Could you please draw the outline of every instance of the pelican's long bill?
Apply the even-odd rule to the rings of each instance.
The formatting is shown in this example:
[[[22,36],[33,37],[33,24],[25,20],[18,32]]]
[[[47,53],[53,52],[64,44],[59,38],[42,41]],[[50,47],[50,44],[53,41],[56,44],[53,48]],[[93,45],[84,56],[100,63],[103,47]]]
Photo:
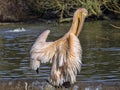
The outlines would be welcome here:
[[[82,29],[84,22],[85,19],[88,14],[88,11],[87,10],[83,8],[84,10],[84,12],[81,11],[78,17],[78,25],[76,33],[76,36],[80,36],[79,35]]]

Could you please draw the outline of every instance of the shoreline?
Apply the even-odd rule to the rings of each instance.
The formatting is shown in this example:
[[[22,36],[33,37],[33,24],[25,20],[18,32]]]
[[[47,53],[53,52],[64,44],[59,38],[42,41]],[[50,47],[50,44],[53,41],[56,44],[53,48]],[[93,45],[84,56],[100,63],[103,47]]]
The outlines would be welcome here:
[[[15,89],[20,90],[33,90],[33,88],[36,90],[41,90],[41,88],[45,88],[42,90],[53,90],[54,87],[53,87],[44,80],[36,79],[18,79],[14,80],[3,80],[1,81],[0,79],[0,90],[17,90]],[[120,88],[120,82],[84,82],[80,81],[82,82],[77,82],[69,88],[73,88],[73,89],[76,88],[78,89],[74,89],[77,90],[119,90]],[[49,89],[45,89],[47,88],[49,87]],[[53,89],[50,89],[51,88]]]
[[[15,24],[19,23],[17,24],[24,23],[28,24],[37,23],[41,23],[39,22],[45,23],[49,23],[47,24],[52,23],[68,23],[72,22],[73,18],[71,18],[68,20],[66,20],[62,22],[60,22],[56,19],[43,19],[37,18],[39,19],[31,19],[27,20],[15,21],[0,21],[0,25],[6,25],[11,24]],[[111,21],[114,20],[112,21],[116,20],[119,21],[120,19],[106,19],[98,18],[100,19],[91,18],[87,17],[89,18],[86,18],[85,22],[98,21]],[[67,19],[66,17],[65,19]]]

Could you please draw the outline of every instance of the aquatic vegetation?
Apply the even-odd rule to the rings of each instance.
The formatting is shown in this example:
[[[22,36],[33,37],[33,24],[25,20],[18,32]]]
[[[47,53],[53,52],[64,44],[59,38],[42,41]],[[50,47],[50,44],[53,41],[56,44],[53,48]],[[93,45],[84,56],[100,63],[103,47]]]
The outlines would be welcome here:
[[[120,0],[19,0],[21,1],[15,0],[10,0],[12,1],[6,0],[1,0],[0,3],[0,21],[16,21],[25,20],[27,17],[27,20],[32,19],[39,18],[54,19],[58,19],[59,22],[66,21],[70,21],[74,11],[79,8],[82,7],[86,8],[88,10],[90,18],[92,15],[94,19],[95,18],[100,18],[106,16],[104,17],[108,17],[111,16],[115,18],[120,18]]]
[[[48,17],[49,15],[49,18],[59,18],[59,21],[67,21],[72,20],[68,17],[71,17],[72,16],[74,11],[78,8],[80,7],[84,7],[88,10],[89,14],[89,16],[96,16],[98,18],[102,16],[103,16],[103,12],[106,10],[107,10],[116,14],[116,13],[119,14],[120,14],[120,6],[119,2],[120,2],[119,0],[53,0],[55,1],[47,0],[48,1],[44,0],[30,0],[29,5],[32,9],[34,11],[37,13],[38,13],[42,16],[41,17],[43,16],[46,17],[44,16]],[[68,19],[64,19],[64,18],[68,18]]]
[[[107,9],[110,11],[112,11],[112,12],[120,14],[120,1],[118,0],[102,0],[104,1],[103,4],[106,8]]]
[[[80,4],[81,2],[82,7],[84,7],[88,9],[89,13],[89,15],[93,15],[100,16],[102,14],[101,5],[102,4],[100,0],[80,0],[82,1],[79,0]]]

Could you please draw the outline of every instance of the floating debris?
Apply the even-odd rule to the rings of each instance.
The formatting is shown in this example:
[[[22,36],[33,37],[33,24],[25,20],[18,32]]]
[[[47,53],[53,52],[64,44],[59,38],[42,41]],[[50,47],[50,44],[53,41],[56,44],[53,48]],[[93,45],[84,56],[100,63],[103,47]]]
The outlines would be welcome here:
[[[116,26],[117,25],[110,24],[111,26],[115,28],[120,29],[120,27]]]
[[[16,28],[16,29],[5,31],[8,32],[23,32],[27,30],[23,28]]]

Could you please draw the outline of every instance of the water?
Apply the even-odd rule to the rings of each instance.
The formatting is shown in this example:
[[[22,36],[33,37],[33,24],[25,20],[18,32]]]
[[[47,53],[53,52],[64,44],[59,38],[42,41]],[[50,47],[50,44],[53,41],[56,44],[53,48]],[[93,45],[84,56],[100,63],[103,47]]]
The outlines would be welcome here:
[[[47,64],[42,64],[40,70],[40,74],[36,74],[36,72],[30,69],[30,65],[29,54],[30,49],[33,43],[40,33],[41,34],[44,30],[48,29],[52,30],[49,36],[48,41],[53,41],[63,36],[69,29],[71,25],[71,23],[57,24],[53,23],[53,24],[40,23],[36,23],[34,24],[14,24],[0,25],[0,80],[14,80],[21,79],[46,79],[49,75],[51,66]],[[82,31],[79,37],[83,50],[83,57],[82,61],[83,63],[81,72],[77,76],[77,81],[84,82],[120,82],[120,29],[116,29],[109,25],[112,24],[119,25],[120,21],[111,21],[113,22],[105,21],[93,21],[91,22],[86,22]]]

